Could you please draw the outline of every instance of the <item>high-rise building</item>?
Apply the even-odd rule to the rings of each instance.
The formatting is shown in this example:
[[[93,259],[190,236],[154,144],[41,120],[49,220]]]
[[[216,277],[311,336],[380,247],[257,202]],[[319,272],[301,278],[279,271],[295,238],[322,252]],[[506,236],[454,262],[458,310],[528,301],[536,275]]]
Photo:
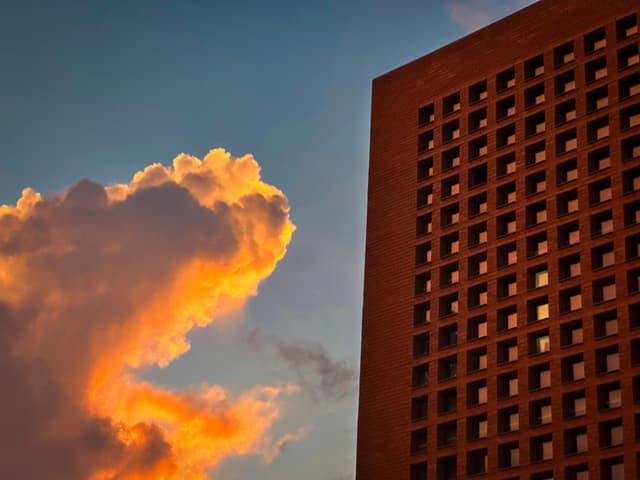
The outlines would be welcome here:
[[[446,480],[476,476],[500,480],[585,479],[640,479],[640,67],[638,26],[640,6],[639,0],[542,0],[504,19],[380,77],[373,81],[373,92],[357,463],[357,480]]]

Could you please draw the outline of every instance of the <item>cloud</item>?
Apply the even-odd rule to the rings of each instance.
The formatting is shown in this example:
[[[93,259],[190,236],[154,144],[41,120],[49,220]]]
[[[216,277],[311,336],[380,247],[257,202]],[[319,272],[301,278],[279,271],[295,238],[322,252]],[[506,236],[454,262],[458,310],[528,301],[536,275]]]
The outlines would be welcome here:
[[[354,367],[345,361],[336,361],[330,358],[323,346],[317,343],[300,341],[286,343],[274,336],[266,333],[260,328],[255,328],[249,334],[247,338],[250,345],[258,348],[273,347],[290,369],[296,373],[299,384],[309,387],[315,397],[321,395],[330,400],[340,400],[354,393],[356,389],[356,372]]]
[[[457,25],[462,28],[465,33],[469,33],[484,27],[493,22],[533,3],[538,0],[453,0],[448,2],[446,6],[450,19]]]
[[[76,183],[65,191],[45,196],[27,188],[15,205],[0,205],[0,385],[4,385],[0,405],[0,478],[40,478],[68,480],[201,479],[224,458],[231,455],[260,454],[269,462],[284,444],[302,436],[298,431],[279,439],[271,439],[269,430],[280,414],[282,398],[299,390],[295,385],[258,386],[239,395],[231,395],[221,387],[204,385],[177,392],[139,380],[138,368],[152,365],[165,366],[190,349],[186,333],[210,323],[216,316],[239,309],[284,256],[294,230],[286,197],[276,188],[261,181],[259,164],[249,155],[237,158],[218,148],[201,160],[182,153],[170,168],[156,163],[135,174],[129,183],[104,186],[86,179]]]

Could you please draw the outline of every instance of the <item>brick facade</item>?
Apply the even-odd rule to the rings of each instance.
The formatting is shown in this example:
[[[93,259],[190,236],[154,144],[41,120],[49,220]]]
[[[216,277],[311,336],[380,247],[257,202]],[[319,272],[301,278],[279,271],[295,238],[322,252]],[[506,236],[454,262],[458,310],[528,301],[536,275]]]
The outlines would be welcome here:
[[[638,53],[640,6],[637,0],[541,0],[532,6],[374,80],[373,91],[356,480],[409,480],[461,478],[484,473],[495,479],[587,478],[580,472],[589,471],[589,479],[640,478],[640,156],[640,64]]]

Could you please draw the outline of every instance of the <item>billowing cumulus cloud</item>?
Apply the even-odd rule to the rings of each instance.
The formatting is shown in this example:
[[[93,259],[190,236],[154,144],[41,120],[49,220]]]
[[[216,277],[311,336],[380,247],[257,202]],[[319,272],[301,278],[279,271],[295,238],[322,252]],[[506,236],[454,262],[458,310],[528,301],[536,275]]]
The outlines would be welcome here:
[[[243,394],[231,395],[219,386],[202,385],[180,392],[143,382],[136,374],[142,366],[165,366],[190,349],[186,334],[243,305],[283,257],[294,230],[286,197],[276,188],[261,181],[259,164],[249,155],[237,158],[218,148],[201,160],[185,154],[176,157],[171,168],[156,163],[135,174],[129,183],[104,186],[85,179],[60,193],[43,196],[27,188],[15,205],[0,206],[0,382],[3,392],[0,403],[0,478],[67,480],[201,479],[227,455],[259,454],[269,461],[287,441],[298,439],[303,432],[292,432],[281,438],[272,438],[270,428],[280,413],[282,396],[296,392],[295,385],[258,386]]]

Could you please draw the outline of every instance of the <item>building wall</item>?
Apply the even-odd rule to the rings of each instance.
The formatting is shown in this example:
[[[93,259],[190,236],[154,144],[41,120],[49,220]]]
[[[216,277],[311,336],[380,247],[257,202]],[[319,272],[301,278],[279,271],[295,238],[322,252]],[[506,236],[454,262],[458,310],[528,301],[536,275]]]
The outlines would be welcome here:
[[[619,50],[637,48],[639,34],[618,40],[617,21],[640,11],[637,0],[545,0],[374,80],[373,89],[357,462],[357,479],[411,479],[411,466],[427,462],[428,478],[437,478],[437,458],[455,455],[459,477],[467,476],[467,452],[487,449],[490,478],[530,478],[537,473],[553,471],[553,478],[564,478],[566,466],[587,463],[593,478],[600,478],[601,460],[624,456],[625,478],[637,478],[636,451],[640,451],[635,416],[640,410],[634,398],[634,381],[640,388],[640,370],[632,351],[640,333],[630,306],[640,302],[640,297],[629,289],[628,272],[640,267],[640,260],[627,252],[627,239],[640,232],[640,227],[624,219],[640,200],[640,193],[623,188],[623,176],[632,183],[640,158],[623,160],[621,141],[640,135],[640,126],[622,127],[621,112],[629,107],[634,120],[640,94],[621,99],[619,81],[640,73],[640,64],[619,69]],[[599,422],[620,418],[624,424],[624,445],[600,450]],[[601,412],[597,402],[597,386],[620,381],[623,407]],[[565,429],[587,426],[589,453],[565,456]],[[585,389],[588,416],[564,420],[563,395]],[[553,434],[553,460],[530,464],[530,438]],[[529,426],[529,402],[548,398],[552,406],[553,424],[534,427]],[[605,338],[596,338],[593,315],[616,310],[619,333]],[[570,356],[583,354],[587,379],[574,382],[563,381],[562,365]],[[513,406],[518,407],[520,431],[498,435],[497,410]],[[503,470],[498,463],[498,446],[518,441],[521,468]],[[618,349],[622,369],[608,374],[596,374],[596,360],[606,348]],[[528,384],[530,366],[549,363],[552,387],[531,391]],[[511,399],[498,399],[497,377],[507,372],[517,372],[520,393]],[[591,265],[592,247],[611,244],[615,251],[615,265],[594,271]],[[596,302],[591,292],[595,281],[615,276],[616,301]],[[487,414],[489,429],[486,439],[467,440],[467,416]],[[518,362],[498,366],[497,344],[513,337],[518,342]],[[487,382],[487,405],[469,407],[466,384],[476,381]],[[441,449],[437,441],[438,424],[457,421],[457,445]],[[526,317],[530,300],[547,297],[551,318],[533,323]],[[578,345],[560,346],[561,328],[581,320],[584,340]],[[579,254],[582,275],[560,282],[559,260]],[[513,305],[518,309],[518,328],[499,332],[496,311]],[[530,334],[547,329],[551,340],[550,352],[529,356]],[[615,231],[596,237],[591,235],[592,216],[611,211]],[[560,296],[572,288],[581,289],[582,309],[568,313],[560,313]],[[437,392],[457,387],[456,412],[438,415]],[[486,347],[488,369],[467,374],[467,351]],[[578,221],[581,242],[560,249],[558,228]],[[546,264],[550,286],[530,289],[527,282],[528,268]],[[608,106],[591,113],[587,111],[587,93],[608,86]],[[585,52],[585,34],[606,27],[606,47],[593,53]],[[605,56],[607,64],[607,77],[589,82],[585,78],[586,64]],[[438,360],[457,354],[457,377],[439,382]],[[458,324],[457,346],[440,350],[438,343],[440,327]],[[549,253],[528,259],[527,238],[545,233]],[[612,166],[597,172],[590,172],[589,155],[608,147]],[[527,226],[527,208],[546,200],[547,221],[535,226]],[[487,337],[468,339],[468,319],[483,315],[487,318]],[[498,248],[516,242],[517,264],[498,269]],[[439,319],[440,297],[458,293],[459,313]],[[468,258],[486,252],[488,273],[469,279]],[[613,199],[592,206],[590,197],[598,181],[610,182]],[[556,127],[556,106],[574,99],[577,117]],[[430,385],[419,388],[412,386],[412,368],[429,362]],[[576,129],[577,149],[567,153],[557,153],[558,135]],[[428,395],[428,418],[412,421],[411,398]],[[486,283],[488,304],[470,309],[468,289]],[[440,251],[442,237],[458,232],[460,252],[443,258]],[[440,268],[458,261],[459,283],[441,287]],[[517,201],[511,205],[498,206],[498,187],[515,182]],[[546,191],[527,196],[527,176],[545,172]],[[441,225],[441,207],[459,204],[460,222],[447,227]],[[573,41],[574,59],[561,66],[555,66],[554,49]],[[427,451],[411,454],[411,432],[427,428]],[[544,141],[546,160],[528,167],[526,157],[527,148]],[[497,101],[514,96],[516,115],[497,121]],[[499,283],[505,276],[516,274],[517,295],[498,298]],[[503,215],[515,212],[517,232],[500,237],[496,231]],[[470,247],[469,227],[486,222],[487,243]],[[526,108],[525,97],[531,87],[544,84],[545,101],[540,105]],[[595,129],[600,118],[608,118],[609,137],[590,143],[587,129]],[[425,302],[431,302],[431,322],[414,326],[414,307]],[[556,78],[574,71],[575,90],[556,96]],[[526,80],[525,64],[542,53],[545,73]],[[496,76],[513,66],[516,85],[497,93]],[[487,126],[469,134],[469,113],[487,109]],[[566,215],[558,210],[558,201],[576,191],[580,209]],[[544,111],[546,131],[525,137],[528,120]],[[413,356],[414,336],[429,332],[429,355]],[[445,171],[442,167],[442,154],[456,147],[460,148],[460,165]],[[469,217],[469,199],[485,193],[487,212]],[[576,160],[577,180],[559,181],[558,166]],[[458,174],[460,193],[442,199],[443,180]],[[470,141],[487,136],[487,154],[470,160]],[[515,124],[516,144],[499,147],[499,130]],[[445,143],[442,126],[458,119],[461,137]],[[442,100],[459,92],[460,111],[444,116]],[[469,185],[470,170],[486,164],[487,184]],[[428,271],[431,275],[431,293],[416,294],[416,277]],[[487,97],[471,104],[469,87],[486,80]],[[434,224],[430,234],[416,234],[417,218],[430,213]],[[431,241],[431,261],[417,266],[416,247]],[[516,171],[502,176],[498,164],[509,154],[514,154]],[[418,180],[418,162],[433,158],[433,174]],[[419,193],[426,187],[432,188],[432,205],[417,207]],[[419,110],[434,104],[434,122],[419,123]],[[433,148],[420,151],[426,132],[433,132]]]

